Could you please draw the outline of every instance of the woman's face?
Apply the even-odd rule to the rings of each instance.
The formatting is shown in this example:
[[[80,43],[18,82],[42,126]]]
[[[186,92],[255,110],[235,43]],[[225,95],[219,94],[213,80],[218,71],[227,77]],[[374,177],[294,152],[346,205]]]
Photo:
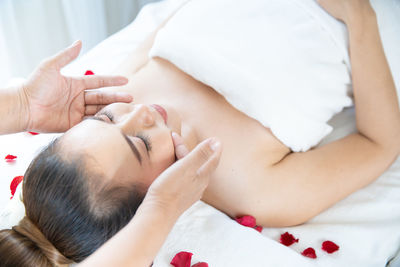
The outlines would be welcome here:
[[[63,136],[61,141],[62,151],[66,153],[66,158],[75,153],[84,154],[90,162],[89,168],[102,173],[105,178],[122,183],[137,182],[147,187],[152,183],[155,178],[175,161],[175,153],[171,135],[172,130],[180,134],[180,119],[173,109],[154,105],[116,103],[107,106],[94,116],[85,120],[71,129]],[[168,117],[163,115],[163,107]]]

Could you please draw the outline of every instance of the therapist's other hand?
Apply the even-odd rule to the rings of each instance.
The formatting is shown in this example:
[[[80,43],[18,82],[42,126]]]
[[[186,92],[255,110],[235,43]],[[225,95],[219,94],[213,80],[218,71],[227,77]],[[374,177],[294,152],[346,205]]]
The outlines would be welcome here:
[[[20,91],[20,98],[24,109],[21,120],[24,122],[25,130],[44,132],[63,132],[82,121],[83,117],[89,115],[93,115],[105,105],[115,102],[131,102],[133,97],[126,93],[105,92],[98,90],[87,90],[110,86],[118,86],[126,84],[128,81],[125,77],[117,76],[99,76],[95,75],[76,77],[71,77],[63,76],[60,72],[61,69],[72,61],[78,56],[82,46],[81,41],[77,41],[72,45],[54,56],[43,61],[24,84]]]
[[[185,146],[181,137],[177,134],[173,132],[172,136],[175,148],[175,153],[178,160],[158,177],[149,188],[143,203],[156,208],[162,212],[165,212],[167,216],[173,216],[178,217],[187,209],[202,197],[203,192],[208,186],[211,174],[218,167],[222,149],[221,144],[217,139],[213,138],[206,139],[198,145],[190,152]]]

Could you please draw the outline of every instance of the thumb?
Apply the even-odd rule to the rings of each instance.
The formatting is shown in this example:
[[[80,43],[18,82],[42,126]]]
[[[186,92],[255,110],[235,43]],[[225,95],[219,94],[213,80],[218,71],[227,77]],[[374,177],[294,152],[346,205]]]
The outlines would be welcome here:
[[[62,68],[71,62],[78,57],[79,54],[82,47],[82,43],[80,40],[76,41],[72,44],[72,45],[67,48],[66,48],[52,57],[51,57],[49,61],[53,65],[58,69]]]
[[[210,174],[216,169],[219,163],[220,158],[222,149],[220,141],[215,138],[210,138],[205,140],[198,145],[188,154],[183,158],[176,163],[180,167],[186,169],[190,169],[197,173],[198,176],[206,176]]]
[[[185,145],[184,144],[183,138],[178,134],[174,132],[172,132],[172,138],[175,150],[175,153],[176,157],[178,160],[186,156],[189,152],[189,151]]]

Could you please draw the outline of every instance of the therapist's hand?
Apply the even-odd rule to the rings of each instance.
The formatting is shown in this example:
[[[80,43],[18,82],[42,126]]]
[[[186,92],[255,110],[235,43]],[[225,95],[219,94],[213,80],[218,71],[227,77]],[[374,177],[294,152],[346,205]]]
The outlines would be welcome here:
[[[173,139],[175,148],[175,152],[178,159],[179,160],[162,173],[152,184],[149,188],[143,204],[154,207],[164,213],[168,216],[172,215],[178,217],[193,204],[201,198],[204,191],[208,186],[211,174],[218,167],[222,149],[221,144],[216,138],[209,138],[197,145],[190,153],[185,146],[181,137],[173,132]]]
[[[82,46],[81,41],[77,41],[72,45],[54,56],[42,62],[29,78],[20,90],[19,95],[24,110],[21,115],[21,121],[24,122],[25,130],[44,132],[63,132],[82,121],[83,117],[89,115],[93,115],[105,105],[115,102],[131,102],[133,97],[126,93],[120,93],[108,92],[97,90],[87,90],[103,87],[125,85],[128,81],[126,78],[118,76],[99,76],[95,75],[76,77],[71,77],[63,76],[60,72],[61,69],[72,61],[78,56]]]

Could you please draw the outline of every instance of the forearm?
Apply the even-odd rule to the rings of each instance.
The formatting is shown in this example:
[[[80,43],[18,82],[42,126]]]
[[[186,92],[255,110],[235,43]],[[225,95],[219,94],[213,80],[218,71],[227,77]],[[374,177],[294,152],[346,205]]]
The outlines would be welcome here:
[[[16,87],[12,87],[14,88],[0,89],[0,116],[1,120],[0,127],[0,134],[6,134],[20,132],[26,130],[25,127],[26,124],[24,115],[29,115],[24,113],[24,104],[21,99],[20,94],[20,90]]]
[[[172,228],[178,217],[156,209],[141,206],[134,217],[126,227],[125,227],[79,266],[131,266],[146,267],[150,266],[156,255]]]
[[[347,22],[346,22],[349,30],[351,62],[356,114],[357,127],[360,133],[372,141],[388,149],[394,149],[398,154],[399,149],[400,123],[400,114],[398,100],[394,83],[383,49],[380,37],[375,12],[370,8],[366,8],[351,16]]]

